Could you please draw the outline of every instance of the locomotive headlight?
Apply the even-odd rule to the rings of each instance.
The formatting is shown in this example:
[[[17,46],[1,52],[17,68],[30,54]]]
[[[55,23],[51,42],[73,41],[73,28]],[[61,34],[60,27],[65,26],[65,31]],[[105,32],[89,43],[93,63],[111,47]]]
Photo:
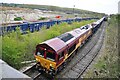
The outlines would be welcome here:
[[[38,58],[36,58],[36,61],[38,61]]]
[[[49,65],[52,67],[52,64]]]
[[[41,61],[37,58],[36,57],[36,61],[40,62]]]
[[[52,64],[50,64],[50,69],[54,69]]]

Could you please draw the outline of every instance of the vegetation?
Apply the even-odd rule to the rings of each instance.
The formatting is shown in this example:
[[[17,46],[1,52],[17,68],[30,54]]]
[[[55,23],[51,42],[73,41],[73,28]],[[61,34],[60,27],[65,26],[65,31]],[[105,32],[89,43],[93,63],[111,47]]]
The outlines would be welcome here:
[[[17,31],[3,36],[2,39],[2,56],[3,60],[7,62],[10,65],[16,68],[17,69],[18,69],[24,65],[20,63],[23,61],[32,60],[34,59],[34,56],[33,55],[36,45],[44,41],[55,37],[66,32],[74,29],[89,23],[93,22],[95,20],[91,20],[89,21],[75,22],[70,25],[66,23],[63,23],[59,25],[55,25],[53,26],[49,29],[42,28],[41,31],[32,33],[29,33],[25,35],[21,35],[19,31],[21,30],[17,29]]]
[[[47,18],[43,17],[41,17],[37,20],[45,20]]]
[[[17,17],[13,19],[15,20],[13,21],[20,21],[24,19],[21,17]]]
[[[78,28],[83,25],[93,22],[93,20],[90,21],[76,22],[72,23],[74,24],[68,25],[67,23],[63,23],[59,25],[55,25],[50,28],[51,29],[46,29],[44,28],[40,31],[39,32],[29,33],[25,35],[21,35],[19,31],[20,31],[18,27],[18,30],[15,32],[13,32],[2,37],[2,44],[3,42],[2,46],[3,44],[2,49],[2,56],[3,60],[7,62],[10,65],[18,69],[22,66],[24,66],[20,63],[23,61],[29,60],[33,60],[34,58],[33,54],[35,49],[36,45],[46,40],[53,38],[73,29]]]
[[[84,77],[91,78],[120,78],[120,70],[119,65],[120,67],[119,61],[120,59],[118,55],[118,28],[119,27],[118,25],[118,21],[120,21],[120,14],[119,16],[117,15],[111,15],[110,18],[111,18],[108,22],[108,26],[106,28],[106,32],[104,44],[104,48],[102,52],[100,54],[98,61],[97,60],[96,64],[94,64],[92,68],[88,70],[88,71]]]

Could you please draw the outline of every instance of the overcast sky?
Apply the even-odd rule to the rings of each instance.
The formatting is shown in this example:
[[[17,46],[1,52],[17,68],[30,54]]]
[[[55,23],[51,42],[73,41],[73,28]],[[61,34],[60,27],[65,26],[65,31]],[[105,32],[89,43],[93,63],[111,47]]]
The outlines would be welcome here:
[[[56,6],[65,7],[73,8],[73,5],[75,5],[75,8],[79,8],[80,9],[92,11],[97,12],[109,14],[114,14],[118,13],[118,3],[120,0],[0,0],[0,3],[3,3],[1,2],[6,3],[13,3],[28,4],[33,4],[48,5],[52,5]]]

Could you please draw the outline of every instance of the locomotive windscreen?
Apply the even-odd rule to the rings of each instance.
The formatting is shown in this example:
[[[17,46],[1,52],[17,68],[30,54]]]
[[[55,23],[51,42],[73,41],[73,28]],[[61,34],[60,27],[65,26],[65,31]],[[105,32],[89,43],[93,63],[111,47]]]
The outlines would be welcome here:
[[[51,52],[46,51],[46,57],[48,60],[55,61],[55,54]]]
[[[54,52],[50,50],[47,50],[44,48],[41,49],[40,47],[38,48],[37,49],[36,55],[47,59],[53,61],[55,61],[55,56]]]
[[[44,55],[45,51],[40,49],[39,47],[36,53],[37,56],[44,57]]]

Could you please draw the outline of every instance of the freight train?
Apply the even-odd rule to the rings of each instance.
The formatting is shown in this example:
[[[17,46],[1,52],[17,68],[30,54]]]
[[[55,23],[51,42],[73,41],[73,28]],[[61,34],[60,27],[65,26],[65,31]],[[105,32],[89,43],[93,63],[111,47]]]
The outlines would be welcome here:
[[[37,62],[36,68],[40,71],[43,71],[53,76],[54,76],[65,67],[66,63],[70,61],[69,60],[71,56],[76,54],[79,47],[81,47],[97,30],[100,26],[101,26],[102,22],[106,20],[104,16],[102,19],[101,17],[101,19],[97,21],[92,23],[93,24],[89,24],[73,30],[65,33],[59,36],[46,41],[41,43],[36,46],[36,50],[34,54],[35,58]]]
[[[17,24],[13,23],[15,24],[9,24],[5,25],[7,24],[1,25],[0,24],[0,28],[1,32],[0,35],[2,35],[8,32],[16,31],[17,27],[20,27],[20,30],[22,34],[26,34],[29,30],[30,32],[39,31],[42,27],[46,27],[48,29],[55,24],[59,24],[63,22],[68,22],[66,23],[70,24],[75,21],[75,22],[79,22],[83,20],[100,19],[98,18],[71,18],[71,19],[57,20],[44,21],[32,22],[24,22],[20,24],[21,23]]]

